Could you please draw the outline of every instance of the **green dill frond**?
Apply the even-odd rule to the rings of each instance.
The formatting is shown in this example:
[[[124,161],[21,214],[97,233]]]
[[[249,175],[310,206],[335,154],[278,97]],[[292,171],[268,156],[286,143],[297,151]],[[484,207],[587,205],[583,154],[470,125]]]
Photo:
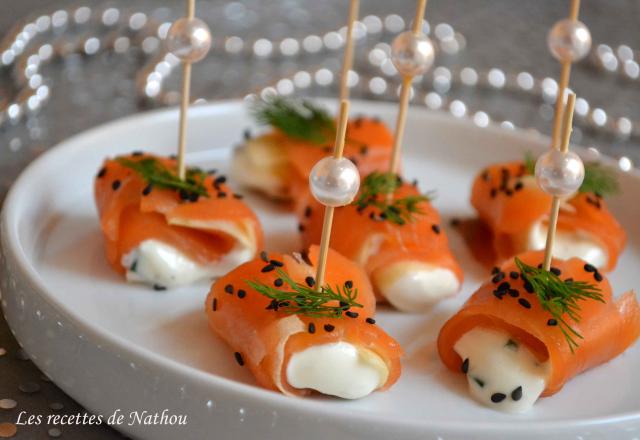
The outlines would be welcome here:
[[[146,183],[158,188],[179,191],[185,191],[190,194],[196,194],[200,196],[208,197],[208,193],[203,183],[207,174],[198,168],[188,168],[185,180],[181,180],[175,172],[173,172],[155,158],[148,157],[137,160],[133,160],[122,157],[114,159],[121,165],[131,169],[140,175]]]
[[[600,288],[595,285],[581,281],[566,282],[552,272],[528,265],[516,257],[515,262],[522,274],[523,280],[529,282],[542,308],[550,313],[557,323],[567,342],[572,353],[579,345],[576,340],[584,338],[566,321],[565,316],[576,322],[581,322],[579,301],[592,300],[604,303],[605,301]]]
[[[334,140],[336,128],[334,120],[326,110],[317,106],[306,100],[274,96],[256,101],[251,108],[251,114],[258,123],[276,128],[290,137],[318,144],[325,144]]]
[[[619,182],[617,178],[616,171],[597,162],[585,162],[585,173],[584,180],[578,192],[587,193],[595,193],[601,196],[614,195],[620,192]]]
[[[420,204],[431,200],[431,194],[417,195],[412,195],[401,198],[389,198],[388,195],[393,193],[403,184],[401,179],[396,173],[387,173],[373,172],[365,177],[362,182],[359,195],[353,203],[360,212],[370,206],[377,208],[380,212],[379,217],[399,225],[403,225],[413,221],[416,215],[420,215],[424,213],[421,208]]]
[[[536,158],[532,152],[528,151],[525,154],[524,161],[524,165],[527,173],[531,175],[535,175],[535,172]]]
[[[262,295],[272,300],[268,308],[275,311],[281,311],[288,314],[297,314],[317,318],[341,318],[346,311],[353,307],[362,308],[361,304],[357,303],[358,290],[348,286],[338,286],[334,288],[329,285],[323,286],[318,290],[312,287],[293,281],[286,272],[281,269],[277,269],[278,276],[284,281],[286,288],[278,288],[256,281],[246,280],[247,285]],[[331,302],[338,302],[334,305],[327,305]]]

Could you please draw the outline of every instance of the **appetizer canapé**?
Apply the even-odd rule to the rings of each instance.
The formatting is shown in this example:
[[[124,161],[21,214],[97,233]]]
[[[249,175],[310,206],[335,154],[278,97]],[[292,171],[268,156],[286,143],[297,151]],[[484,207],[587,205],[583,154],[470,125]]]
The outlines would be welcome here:
[[[401,372],[400,359],[402,351],[398,343],[381,329],[374,321],[375,299],[366,275],[359,267],[334,251],[329,252],[325,275],[326,283],[321,290],[316,288],[315,279],[318,248],[312,247],[307,259],[297,253],[292,256],[263,252],[259,258],[244,264],[215,282],[206,301],[206,311],[211,329],[230,345],[239,364],[248,367],[260,386],[290,395],[306,395],[313,391],[348,399],[361,398],[376,390],[386,389],[396,382]]]
[[[274,199],[296,201],[308,191],[308,179],[311,170],[316,163],[332,151],[336,128],[334,119],[323,109],[310,102],[291,98],[274,97],[256,103],[253,109],[253,114],[258,122],[271,127],[271,131],[254,137],[246,131],[244,144],[236,148],[232,161],[232,174],[235,180],[247,187],[263,193]],[[357,117],[348,123],[344,155],[355,163],[363,175],[375,170],[382,170],[387,166],[391,150],[392,135],[383,123],[374,118]]]
[[[471,202],[477,211],[480,219],[491,230],[493,247],[498,262],[526,251],[544,249],[546,240],[548,220],[552,197],[539,188],[534,178],[534,160],[528,160],[495,164],[483,170],[476,178],[473,185]],[[601,165],[587,163],[584,183],[576,194],[562,202],[559,217],[553,255],[564,259],[574,257],[581,258],[603,271],[608,271],[614,268],[626,242],[626,234],[608,209],[603,196],[618,190],[614,173]]]
[[[251,209],[225,183],[225,177],[214,173],[207,173],[195,168],[189,169],[185,181],[176,177],[176,160],[140,153],[106,160],[95,180],[95,197],[105,241],[107,258],[114,270],[126,276],[127,281],[148,283],[158,290],[224,274],[238,265],[252,259],[262,245],[263,237],[258,219]]]
[[[437,210],[430,204],[429,197],[419,192],[416,184],[405,183],[397,174],[375,172],[368,175],[362,182],[359,194],[353,204],[336,209],[334,215],[334,230],[331,240],[331,247],[362,266],[369,276],[373,286],[380,299],[387,301],[400,310],[410,312],[417,312],[425,309],[442,299],[458,292],[462,284],[463,272],[448,246],[448,239]],[[309,196],[306,205],[300,209],[300,227],[305,245],[318,244],[322,230],[323,207]]]
[[[617,356],[634,343],[640,334],[640,309],[634,292],[628,292],[617,299],[613,298],[609,283],[596,267],[580,259],[553,260],[550,272],[542,269],[543,253],[531,251],[507,261],[499,268],[495,268],[491,279],[483,284],[441,330],[438,339],[438,348],[441,359],[451,371],[466,374],[470,394],[481,403],[501,411],[522,412],[530,408],[540,396],[548,396],[560,391],[564,384],[579,373],[608,361]]]

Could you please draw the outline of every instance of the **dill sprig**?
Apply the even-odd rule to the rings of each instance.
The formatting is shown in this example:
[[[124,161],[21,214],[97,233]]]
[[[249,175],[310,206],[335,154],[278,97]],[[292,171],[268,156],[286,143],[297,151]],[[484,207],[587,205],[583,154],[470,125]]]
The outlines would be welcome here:
[[[580,306],[577,301],[594,300],[604,303],[605,301],[600,288],[595,285],[581,281],[564,281],[553,272],[528,265],[516,257],[515,262],[522,274],[523,280],[530,284],[542,308],[550,313],[557,323],[567,342],[572,353],[579,345],[575,338],[583,339],[582,335],[571,326],[565,319],[565,315],[575,322],[580,322]]]
[[[310,317],[321,318],[341,318],[346,311],[353,307],[362,308],[361,304],[357,303],[358,290],[346,285],[341,287],[336,284],[335,289],[328,284],[317,290],[313,287],[293,281],[285,271],[277,269],[278,276],[283,280],[288,289],[278,288],[256,281],[246,280],[247,284],[256,291],[272,300],[267,309],[276,311],[280,310],[288,314],[298,314]],[[328,305],[329,302],[337,302],[337,305]]]
[[[360,192],[357,198],[353,203],[360,212],[370,206],[377,208],[380,212],[380,218],[388,220],[393,223],[403,225],[414,220],[416,215],[424,214],[420,206],[421,202],[431,201],[431,196],[427,194],[422,195],[411,195],[401,198],[391,198],[387,195],[392,194],[402,185],[402,180],[399,175],[392,173],[371,172],[362,182]]]
[[[208,193],[203,183],[206,177],[206,173],[198,168],[188,168],[185,180],[181,180],[178,175],[156,159],[148,157],[137,160],[132,160],[121,157],[115,159],[119,164],[131,169],[140,175],[146,183],[158,188],[180,191],[184,191],[189,194],[196,194],[199,196],[209,197]]]
[[[251,109],[251,113],[258,123],[271,126],[278,129],[290,137],[318,144],[331,142],[335,136],[335,122],[326,110],[317,106],[306,100],[274,96],[256,101]]]
[[[612,168],[603,165],[597,162],[584,162],[585,172],[584,180],[578,191],[582,193],[595,193],[601,196],[613,195],[619,193],[620,189],[616,173]],[[536,157],[530,152],[525,152],[524,164],[528,174],[534,175],[535,171]]]

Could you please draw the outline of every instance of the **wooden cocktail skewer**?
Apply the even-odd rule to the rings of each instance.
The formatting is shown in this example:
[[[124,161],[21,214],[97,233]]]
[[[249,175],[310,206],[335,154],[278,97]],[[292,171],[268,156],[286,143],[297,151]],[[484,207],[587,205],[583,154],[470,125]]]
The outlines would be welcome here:
[[[414,76],[424,73],[432,65],[434,58],[434,48],[432,43],[422,32],[423,21],[427,0],[418,0],[412,30],[404,32],[396,37],[392,46],[392,60],[397,70],[402,76],[402,81],[399,100],[399,105],[395,128],[392,154],[389,166],[389,172],[394,173],[398,171],[407,112],[411,90],[411,84]]]
[[[340,94],[340,102],[349,98],[348,76],[353,64],[353,44],[354,46],[353,37],[353,30],[355,21],[358,16],[359,4],[359,0],[351,0],[350,4],[347,28],[346,37],[345,35],[346,41],[341,75]]]
[[[315,166],[311,173],[310,182],[312,193],[321,203],[325,204],[325,208],[319,254],[317,265],[316,282],[317,289],[321,289],[323,285],[333,220],[334,209],[339,206],[343,206],[351,202],[357,193],[359,186],[359,174],[352,162],[343,158],[345,140],[349,109],[349,104],[348,100],[342,100],[340,106],[339,117],[333,156],[322,160]],[[328,189],[332,186],[338,186],[330,180],[336,181],[346,176],[351,188],[345,188],[348,194],[330,195],[322,194],[313,190],[317,189],[315,178],[327,176],[324,181],[328,183],[324,189]],[[336,170],[341,166],[347,166],[347,176],[338,175],[342,171]],[[352,165],[351,169],[348,164]]]
[[[548,228],[545,250],[544,262],[543,266],[546,271],[550,270],[551,262],[556,231],[561,198],[560,195],[554,194],[553,197]],[[564,110],[562,136],[560,150],[561,155],[566,157],[569,151],[570,137],[572,130],[572,124],[576,95],[573,93],[569,94],[567,104]],[[582,176],[577,179],[573,178],[570,184],[577,190],[582,182],[584,175],[584,168],[582,165]],[[536,174],[538,175],[541,162],[536,163]],[[555,171],[562,168],[564,164],[557,166]],[[569,194],[573,191],[566,190]],[[575,162],[573,166],[578,165]],[[575,160],[575,158],[570,159]]]
[[[550,33],[548,42],[553,55],[558,59],[561,64],[561,70],[557,92],[552,132],[552,147],[556,148],[560,148],[560,135],[564,101],[564,96],[569,84],[572,63],[584,57],[589,51],[591,44],[591,38],[587,28],[582,23],[578,22],[578,18],[580,6],[580,0],[571,0],[570,11],[568,19],[559,21],[552,29]]]
[[[186,0],[186,16],[175,21],[169,30],[167,36],[167,45],[170,52],[182,61],[182,78],[178,141],[178,152],[177,157],[179,178],[184,180],[186,176],[185,156],[186,146],[187,113],[190,100],[191,64],[197,62],[205,57],[211,47],[211,35],[208,26],[203,22],[195,17],[195,0]]]

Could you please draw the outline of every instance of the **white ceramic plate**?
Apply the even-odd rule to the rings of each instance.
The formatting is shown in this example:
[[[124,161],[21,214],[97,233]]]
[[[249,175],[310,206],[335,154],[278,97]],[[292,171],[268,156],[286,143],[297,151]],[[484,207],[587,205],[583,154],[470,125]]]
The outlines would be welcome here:
[[[449,231],[454,251],[461,261],[466,277],[463,293],[424,316],[411,316],[382,308],[378,322],[406,348],[401,380],[388,392],[375,394],[356,402],[322,398],[294,399],[257,388],[247,370],[237,366],[229,349],[208,330],[202,304],[209,287],[205,284],[160,293],[143,286],[126,284],[108,266],[103,253],[102,239],[93,202],[92,181],[104,157],[141,149],[170,155],[176,141],[177,111],[169,110],[137,115],[104,125],[69,139],[34,162],[16,182],[7,198],[2,217],[3,280],[2,306],[15,335],[37,365],[71,396],[95,413],[145,411],[188,415],[187,426],[122,425],[117,428],[137,437],[151,439],[255,438],[268,439],[341,439],[434,438],[453,439],[540,438],[632,438],[640,427],[640,348],[638,344],[614,361],[572,380],[559,395],[543,399],[527,415],[507,415],[482,407],[468,398],[464,377],[449,373],[438,361],[434,342],[440,327],[488,273],[473,260],[456,231]],[[494,161],[521,158],[526,150],[541,151],[547,141],[537,136],[494,128],[480,129],[467,122],[413,108],[409,115],[406,137],[406,176],[419,178],[423,190],[437,188],[436,204],[445,219],[473,215],[468,200],[472,179],[481,167]],[[225,170],[231,149],[251,123],[241,102],[194,107],[189,114],[189,162]],[[630,235],[629,244],[611,281],[618,293],[640,285],[640,175],[634,172],[621,175],[624,194],[611,200],[612,208]],[[246,200],[256,209],[265,227],[268,249],[285,251],[298,250],[294,216],[270,203],[250,195]],[[377,115],[392,125],[396,107],[381,103],[355,102],[352,111]]]

